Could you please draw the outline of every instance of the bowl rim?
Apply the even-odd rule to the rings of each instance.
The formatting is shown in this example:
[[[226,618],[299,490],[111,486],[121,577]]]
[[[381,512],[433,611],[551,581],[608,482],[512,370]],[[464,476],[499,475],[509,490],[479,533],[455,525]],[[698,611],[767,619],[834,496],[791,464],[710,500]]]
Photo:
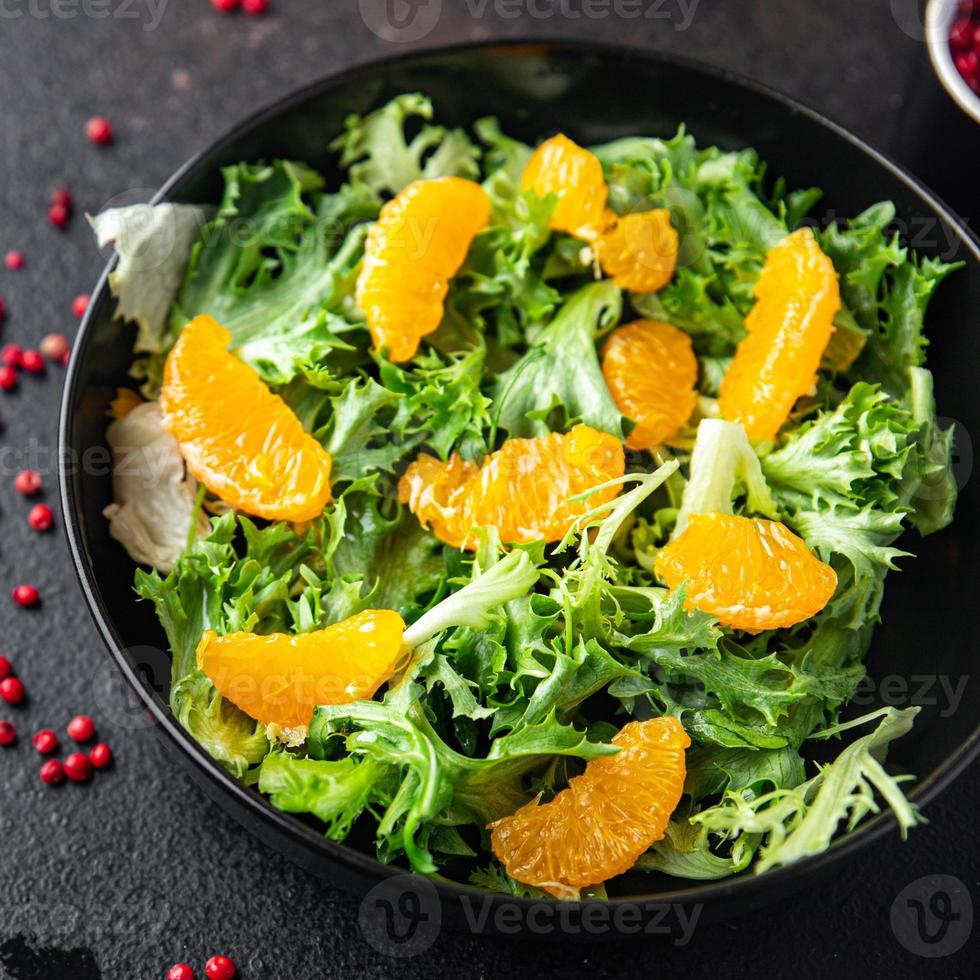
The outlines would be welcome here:
[[[956,69],[951,52],[949,40],[950,29],[958,14],[959,0],[929,0],[925,13],[925,36],[931,64],[941,84],[947,93],[962,110],[980,125],[980,95],[974,92]]]
[[[602,56],[625,58],[701,73],[722,85],[732,85],[776,102],[847,141],[887,171],[956,231],[976,262],[980,265],[980,242],[936,195],[890,158],[821,113],[757,81],[695,59],[627,44],[563,38],[522,37],[439,44],[376,57],[310,81],[244,117],[204,148],[194,153],[162,186],[148,203],[159,204],[186,179],[203,171],[208,160],[244,134],[315,95],[371,75],[394,64],[428,59],[470,50],[501,51],[520,48],[565,49]],[[211,758],[176,720],[165,703],[134,672],[123,653],[126,648],[103,601],[94,570],[85,553],[81,521],[72,477],[66,467],[59,467],[59,493],[74,570],[94,622],[115,663],[152,716],[155,729],[162,732],[204,779],[230,797],[238,805],[231,815],[242,824],[241,814],[247,812],[299,848],[378,883],[408,873],[404,867],[385,864],[367,853],[330,840],[294,816],[282,812]],[[572,914],[587,906],[713,906],[736,898],[744,911],[766,903],[766,892],[794,891],[821,869],[859,851],[899,826],[891,808],[884,808],[820,853],[758,875],[749,873],[652,893],[562,903]],[[60,460],[73,451],[72,426],[82,358],[110,275],[117,260],[114,253],[102,271],[73,345],[61,402],[58,438]],[[980,724],[931,772],[918,779],[907,796],[920,807],[929,803],[980,755]],[[464,899],[497,905],[504,903],[527,910],[541,905],[542,900],[494,893],[463,882],[436,877],[430,878],[440,900],[456,906]]]

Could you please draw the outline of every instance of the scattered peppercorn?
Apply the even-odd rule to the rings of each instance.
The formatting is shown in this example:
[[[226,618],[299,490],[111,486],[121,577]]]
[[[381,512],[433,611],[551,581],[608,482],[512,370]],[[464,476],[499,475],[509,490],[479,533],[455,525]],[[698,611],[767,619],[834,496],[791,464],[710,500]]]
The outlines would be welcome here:
[[[0,390],[9,391],[17,387],[18,381],[17,369],[5,365],[0,367]]]
[[[0,361],[5,366],[16,368],[21,366],[23,353],[22,347],[15,343],[7,343],[0,351]]]
[[[26,372],[33,374],[38,374],[43,373],[45,367],[43,358],[39,352],[31,349],[23,351],[21,359],[21,365]]]
[[[69,755],[64,762],[64,769],[65,773],[70,780],[74,782],[84,782],[90,779],[93,771],[93,766],[87,754],[75,752]]]
[[[13,670],[11,663],[7,657],[0,655],[0,680],[10,676]]]
[[[209,980],[231,980],[235,977],[236,971],[235,965],[233,961],[226,956],[217,955],[210,958],[205,965],[205,974]]]
[[[14,481],[15,490],[23,495],[28,497],[36,495],[42,489],[42,478],[36,471],[28,469],[19,472]]]
[[[24,266],[24,258],[22,253],[18,250],[11,250],[6,253],[4,260],[5,267],[9,270],[14,271],[21,270]]]
[[[25,695],[25,689],[23,684],[18,677],[9,676],[0,681],[0,696],[7,704],[14,705],[19,705],[24,701]]]
[[[105,743],[98,743],[90,750],[89,757],[93,766],[97,769],[104,769],[109,767],[112,763],[113,759],[110,747]]]
[[[59,204],[51,204],[48,209],[47,216],[50,223],[54,226],[60,229],[66,227],[70,219],[70,213],[69,209]]]
[[[36,750],[42,755],[49,755],[56,751],[59,743],[55,732],[49,729],[45,729],[36,733],[33,738],[33,744]]]
[[[234,11],[240,6],[241,0],[211,0],[211,4],[214,9],[223,13],[230,13]]]
[[[89,303],[90,297],[88,294],[83,294],[76,296],[72,302],[72,310],[76,317],[81,318],[85,315]]]
[[[108,119],[102,116],[95,116],[87,121],[85,128],[85,133],[88,140],[95,145],[100,146],[105,146],[112,142],[114,134],[112,126]]]
[[[42,533],[50,530],[54,523],[54,519],[52,510],[47,504],[39,503],[33,507],[29,513],[27,518],[29,526],[35,530]]]
[[[72,196],[69,188],[65,185],[60,185],[53,193],[51,199],[52,204],[60,205],[66,208],[70,209],[73,204]]]
[[[194,971],[188,964],[179,963],[171,967],[166,976],[166,980],[194,980]]]
[[[70,347],[69,342],[63,334],[57,333],[45,335],[40,344],[40,353],[51,361],[60,362],[70,351]]]
[[[55,785],[60,784],[63,780],[65,775],[65,771],[61,762],[55,759],[50,759],[43,764],[40,771],[40,777],[43,782],[48,785]]]
[[[269,9],[269,0],[242,0],[242,7],[245,14],[251,16],[261,16],[267,13]]]
[[[86,716],[77,716],[69,722],[66,730],[69,737],[78,742],[87,742],[93,739],[96,731],[94,723],[90,717]]]
[[[7,721],[0,721],[0,746],[7,747],[11,745],[15,742],[17,737],[16,728],[13,724]]]
[[[40,596],[39,592],[35,586],[28,584],[22,584],[15,587],[12,591],[12,597],[14,602],[23,607],[32,607],[37,605],[40,600]]]

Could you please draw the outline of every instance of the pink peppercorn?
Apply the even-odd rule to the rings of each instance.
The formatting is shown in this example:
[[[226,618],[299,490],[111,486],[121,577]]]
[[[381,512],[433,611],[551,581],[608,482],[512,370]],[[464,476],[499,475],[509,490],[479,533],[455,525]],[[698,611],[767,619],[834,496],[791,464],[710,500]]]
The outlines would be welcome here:
[[[42,478],[36,471],[28,469],[19,472],[15,479],[14,483],[16,491],[28,497],[33,496],[41,490],[42,484]]]
[[[23,351],[21,359],[21,365],[24,370],[32,374],[38,374],[43,373],[45,367],[43,358],[39,352],[31,349]]]
[[[93,769],[92,763],[86,754],[77,752],[69,755],[64,762],[64,769],[65,773],[70,780],[74,782],[84,782],[91,778]]]
[[[14,602],[23,607],[32,607],[37,605],[40,600],[40,596],[39,592],[35,586],[28,584],[22,584],[15,587],[12,591],[12,597]]]
[[[17,369],[6,365],[0,366],[0,390],[9,391],[17,387],[18,381]]]
[[[22,347],[15,343],[7,343],[0,351],[0,361],[5,366],[16,368],[21,366],[23,353]]]
[[[3,720],[0,724],[0,746],[7,747],[13,744],[16,740],[17,735],[15,726],[11,723]]]
[[[62,360],[70,351],[70,346],[66,337],[63,334],[57,333],[45,335],[40,344],[40,351],[42,355],[50,360],[58,362]]]
[[[71,720],[66,729],[69,737],[78,742],[86,742],[90,741],[94,738],[96,729],[94,723],[90,717],[86,716],[77,716]]]
[[[194,980],[194,971],[189,965],[180,963],[171,967],[168,971],[166,976],[166,980]]]
[[[269,9],[269,0],[242,0],[242,8],[245,14],[251,16],[261,16],[267,13]]]
[[[25,695],[25,689],[23,683],[16,677],[11,676],[3,679],[0,683],[0,698],[8,704],[13,705],[19,705],[24,701]]]
[[[65,227],[68,223],[70,218],[70,213],[69,209],[59,204],[52,204],[48,209],[47,216],[50,223],[55,227],[61,229]]]
[[[214,9],[223,13],[230,13],[237,9],[240,6],[241,0],[211,0],[211,4]]]
[[[88,140],[95,145],[104,146],[112,142],[113,138],[113,129],[109,120],[102,116],[95,116],[87,121],[85,128],[85,133]]]
[[[58,740],[55,732],[49,729],[45,729],[36,733],[33,738],[33,744],[36,750],[42,755],[49,755],[58,749]]]
[[[6,253],[4,260],[4,265],[8,270],[15,271],[22,269],[25,265],[23,254],[17,250],[11,250]]]
[[[65,775],[65,771],[61,762],[55,759],[50,759],[42,765],[40,772],[40,777],[43,782],[48,785],[55,785],[60,784],[63,780]]]
[[[210,958],[205,965],[205,974],[209,980],[231,980],[235,977],[236,971],[235,965],[232,960],[224,956],[218,955]]]
[[[42,533],[50,530],[54,522],[53,513],[50,507],[45,504],[41,503],[34,506],[29,513],[27,518],[29,526],[35,530]]]
[[[10,676],[13,670],[12,664],[7,657],[0,655],[0,681]]]
[[[75,316],[81,319],[85,314],[91,297],[87,294],[81,294],[76,296],[72,302],[72,309]]]
[[[104,769],[110,766],[112,762],[112,753],[110,747],[104,743],[98,743],[90,750],[89,757],[93,766],[97,769]]]
[[[52,193],[51,202],[53,204],[62,206],[69,209],[72,207],[73,201],[70,190],[66,185],[61,185]]]

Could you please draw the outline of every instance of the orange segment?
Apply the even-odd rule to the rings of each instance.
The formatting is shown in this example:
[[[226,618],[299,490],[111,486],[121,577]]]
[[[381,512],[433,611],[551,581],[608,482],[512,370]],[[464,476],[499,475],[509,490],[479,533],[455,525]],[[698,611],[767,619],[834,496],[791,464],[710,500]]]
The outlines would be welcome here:
[[[632,449],[651,449],[675,435],[691,415],[697,402],[696,384],[698,367],[689,336],[668,323],[640,320],[618,328],[611,334],[603,349],[602,371],[610,392],[619,410],[637,423],[626,443]]]
[[[393,675],[400,659],[405,625],[398,613],[388,610],[368,610],[321,630],[300,635],[235,633],[219,637],[210,629],[203,634],[197,649],[197,663],[222,695],[260,723],[292,728],[309,724],[314,707],[319,704],[343,704],[373,696],[382,683]]]
[[[670,220],[670,212],[666,209],[656,209],[650,211],[627,214],[615,220],[614,224],[595,244],[598,260],[603,270],[619,288],[644,293],[655,292],[668,284],[675,270],[679,247],[679,237]]]
[[[540,145],[532,155],[522,175],[521,183],[522,189],[530,189],[540,198],[554,193],[559,199],[550,220],[550,228],[589,241],[594,240],[607,224],[611,213],[606,212],[607,190],[600,161],[593,154],[562,134],[558,134]]]
[[[543,804],[533,801],[512,815],[490,823],[492,849],[513,879],[541,888],[559,898],[576,898],[580,889],[605,881],[630,869],[642,853],[664,836],[669,818],[681,798],[686,771],[685,752],[691,742],[677,718],[663,717],[626,724],[611,742],[621,748],[617,754],[590,760],[584,773],[570,780],[568,788],[558,793],[551,802]]]
[[[330,498],[331,457],[314,438],[304,431],[298,418],[279,396],[272,393],[254,370],[227,351],[231,334],[209,316],[199,316],[185,327],[166,362],[160,400],[165,426],[177,440],[190,472],[214,494],[241,511],[271,520],[302,521],[318,517]]]
[[[770,249],[754,291],[756,302],[746,319],[747,336],[740,342],[720,387],[719,405],[723,418],[742,421],[750,439],[772,439],[789,415],[797,399],[813,389],[818,368],[833,331],[833,320],[840,307],[839,279],[829,258],[823,253],[809,228],[803,228],[790,235]]]
[[[368,232],[363,263],[356,287],[356,302],[364,314],[376,349],[387,348],[390,360],[401,363],[414,357],[422,337],[434,331],[441,322],[448,283],[462,265],[475,235],[489,222],[490,197],[479,184],[456,176],[412,182],[382,208],[378,220]]]
[[[569,503],[567,499],[624,474],[625,460],[620,440],[584,425],[576,425],[567,435],[553,433],[537,439],[510,439],[479,466],[453,455],[447,463],[423,453],[411,464],[399,483],[399,499],[441,540],[457,548],[475,548],[474,527],[496,525],[503,542],[560,541],[576,517],[618,495],[618,486],[595,492],[585,502]]]
[[[812,617],[826,605],[836,588],[837,578],[834,570],[811,553],[804,541],[780,522],[714,513],[692,515],[683,533],[659,552],[654,571],[672,590],[686,584],[686,609],[699,609],[716,617],[724,625],[754,633],[793,625]]]

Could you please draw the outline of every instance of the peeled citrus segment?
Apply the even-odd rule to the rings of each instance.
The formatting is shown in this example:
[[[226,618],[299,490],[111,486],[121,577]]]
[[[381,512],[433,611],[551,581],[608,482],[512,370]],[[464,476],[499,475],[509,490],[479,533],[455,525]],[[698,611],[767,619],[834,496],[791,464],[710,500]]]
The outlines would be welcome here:
[[[685,608],[698,609],[715,616],[724,625],[754,633],[793,625],[812,617],[828,603],[837,585],[836,572],[808,549],[805,542],[780,522],[714,513],[692,515],[684,531],[660,552],[655,563],[655,573],[673,590],[684,584],[686,591]]]
[[[627,723],[611,742],[621,748],[617,754],[591,760],[582,775],[570,779],[568,788],[560,792],[548,803],[533,801],[510,816],[490,823],[492,850],[513,879],[541,888],[558,898],[576,898],[580,889],[601,883],[630,869],[642,853],[664,836],[669,818],[681,798],[686,771],[685,752],[691,742],[678,720],[672,716]]]
[[[657,209],[645,212],[631,213],[614,219],[614,224],[595,242],[595,249],[601,267],[619,288],[644,293],[655,292],[668,284],[675,270],[679,248],[679,235],[671,224],[669,209]]]
[[[698,367],[689,336],[668,323],[640,320],[618,328],[611,335],[603,348],[602,371],[610,392],[619,410],[637,423],[626,443],[632,449],[650,449],[675,435],[693,413],[697,400],[696,384]]]
[[[523,189],[531,189],[539,198],[554,194],[559,198],[550,220],[550,227],[587,241],[595,240],[614,216],[605,209],[608,193],[600,161],[593,154],[562,134],[558,134],[540,145],[533,153],[522,174],[521,185]]]
[[[608,487],[591,495],[586,501],[569,503],[567,499],[624,474],[625,460],[620,440],[584,425],[576,425],[567,435],[553,433],[541,438],[509,440],[479,466],[454,454],[447,463],[423,453],[411,464],[399,483],[399,499],[441,540],[457,548],[476,547],[475,527],[495,525],[504,543],[525,543],[543,539],[550,542],[562,539],[577,516],[616,497],[619,487]]]
[[[356,286],[355,300],[364,314],[376,349],[386,348],[391,361],[400,363],[414,357],[422,337],[436,330],[442,318],[448,283],[463,263],[474,237],[489,222],[490,198],[479,184],[455,176],[412,182],[382,208],[378,220],[369,230],[362,267]]]
[[[198,316],[185,327],[166,362],[160,400],[165,426],[176,439],[190,472],[212,492],[240,511],[271,520],[300,521],[317,518],[330,498],[331,457],[314,438],[305,432],[298,418],[280,397],[269,390],[256,371],[227,351],[231,335],[210,316]]]
[[[772,439],[787,419],[797,399],[813,389],[818,368],[833,331],[833,320],[840,307],[838,276],[830,259],[823,253],[809,228],[803,228],[786,237],[769,251],[754,291],[756,302],[746,319],[747,336],[741,341],[720,386],[719,405],[723,418],[742,421],[751,440]]]
[[[259,722],[292,729],[309,723],[316,704],[342,704],[371,697],[394,673],[402,654],[402,638],[405,625],[398,613],[388,610],[368,610],[321,630],[300,635],[235,633],[219,637],[210,629],[203,634],[197,649],[197,664],[223,696]]]

